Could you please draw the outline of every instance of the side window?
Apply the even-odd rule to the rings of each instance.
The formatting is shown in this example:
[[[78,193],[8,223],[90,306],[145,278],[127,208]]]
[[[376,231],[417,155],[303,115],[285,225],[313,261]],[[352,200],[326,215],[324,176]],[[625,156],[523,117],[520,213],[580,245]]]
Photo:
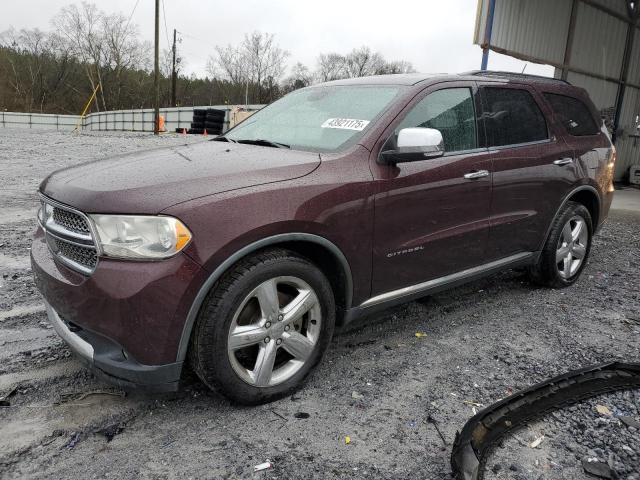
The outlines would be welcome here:
[[[484,110],[482,116],[485,126],[487,138],[486,142],[488,147],[520,144],[548,139],[548,131],[544,115],[529,92],[521,89],[511,89],[491,87],[482,88],[484,100]]]
[[[588,108],[584,103],[575,98],[557,94],[545,93],[544,96],[551,105],[554,112],[569,134],[576,136],[594,135],[599,133],[599,129]]]
[[[439,130],[442,134],[446,152],[454,152],[476,148],[476,124],[472,92],[470,88],[450,88],[436,91],[428,95],[413,107],[397,128],[396,133],[403,128],[425,127]]]

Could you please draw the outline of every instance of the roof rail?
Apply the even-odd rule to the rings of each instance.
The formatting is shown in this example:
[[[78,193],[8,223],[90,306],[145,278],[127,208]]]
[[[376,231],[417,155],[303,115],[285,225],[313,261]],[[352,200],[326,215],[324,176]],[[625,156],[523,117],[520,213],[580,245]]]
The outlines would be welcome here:
[[[538,75],[503,71],[492,71],[474,70],[466,73],[466,75],[477,76],[495,77],[499,77],[507,79],[511,78],[514,79],[529,79],[552,83],[563,83],[568,85],[572,84],[566,80],[554,78],[546,77]]]

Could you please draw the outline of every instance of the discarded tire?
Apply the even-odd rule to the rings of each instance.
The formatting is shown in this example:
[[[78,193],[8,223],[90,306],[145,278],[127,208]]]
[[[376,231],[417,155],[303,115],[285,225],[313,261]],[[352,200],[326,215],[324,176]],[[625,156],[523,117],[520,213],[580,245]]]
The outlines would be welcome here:
[[[223,122],[213,121],[208,121],[203,125],[208,129],[210,128],[215,129],[222,129],[223,125]]]

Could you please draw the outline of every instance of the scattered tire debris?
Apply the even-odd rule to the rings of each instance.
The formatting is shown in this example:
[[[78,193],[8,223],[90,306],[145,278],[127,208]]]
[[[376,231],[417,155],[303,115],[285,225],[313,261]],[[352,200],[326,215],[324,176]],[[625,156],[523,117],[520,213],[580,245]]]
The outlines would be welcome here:
[[[539,383],[525,390],[516,393],[484,409],[467,422],[461,431],[457,433],[452,452],[451,461],[452,471],[458,480],[483,480],[487,457],[491,450],[505,434],[529,421],[554,410],[602,393],[625,389],[640,387],[640,363],[630,363],[612,362],[569,372]],[[597,409],[602,413],[605,409]]]

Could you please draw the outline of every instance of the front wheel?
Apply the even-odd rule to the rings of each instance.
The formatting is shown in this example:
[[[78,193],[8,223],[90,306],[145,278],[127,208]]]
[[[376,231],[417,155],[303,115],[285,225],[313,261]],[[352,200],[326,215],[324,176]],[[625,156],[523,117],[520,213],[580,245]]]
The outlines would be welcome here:
[[[279,249],[263,252],[242,261],[223,277],[206,300],[194,330],[190,352],[191,361],[195,371],[204,383],[231,399],[244,404],[255,404],[268,402],[289,394],[299,387],[320,360],[331,339],[335,321],[335,304],[331,286],[321,271],[309,261],[288,251]]]
[[[584,205],[573,202],[567,202],[554,221],[548,238],[537,262],[530,270],[530,275],[533,281],[541,285],[556,288],[561,288],[569,286],[576,282],[585,266],[591,249],[593,230],[591,215]]]

